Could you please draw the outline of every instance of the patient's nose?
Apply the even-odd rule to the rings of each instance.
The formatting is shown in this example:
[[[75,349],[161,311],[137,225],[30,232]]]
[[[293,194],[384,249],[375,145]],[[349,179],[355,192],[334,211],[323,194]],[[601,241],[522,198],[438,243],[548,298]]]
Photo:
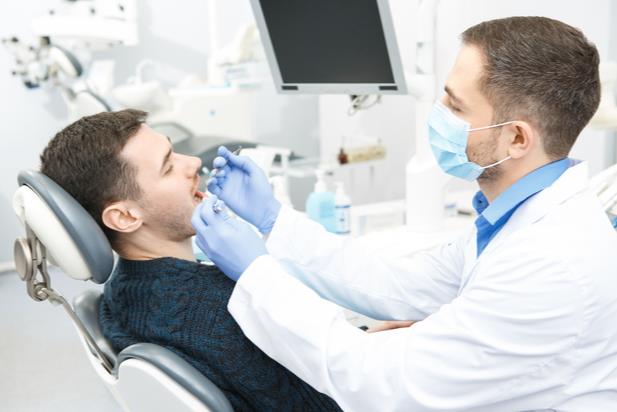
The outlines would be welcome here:
[[[202,166],[202,162],[200,158],[199,157],[191,156],[186,156],[187,166],[187,172],[192,176],[196,175],[200,171]]]
[[[194,163],[194,167],[196,171],[198,171],[200,170],[202,166],[202,162],[200,158],[199,157],[191,156],[191,158]]]

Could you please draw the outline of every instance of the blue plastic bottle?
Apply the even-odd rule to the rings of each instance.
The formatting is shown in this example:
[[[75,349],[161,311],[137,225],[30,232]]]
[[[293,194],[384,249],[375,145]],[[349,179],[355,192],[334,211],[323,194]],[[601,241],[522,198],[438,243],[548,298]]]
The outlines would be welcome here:
[[[345,192],[343,182],[336,182],[335,205],[336,233],[340,235],[349,235],[351,232],[351,201],[349,197]]]
[[[336,232],[335,205],[335,195],[327,190],[327,187],[324,180],[324,171],[318,169],[316,172],[317,176],[317,180],[315,184],[314,190],[307,199],[306,204],[306,213],[311,219],[319,223],[332,233]]]

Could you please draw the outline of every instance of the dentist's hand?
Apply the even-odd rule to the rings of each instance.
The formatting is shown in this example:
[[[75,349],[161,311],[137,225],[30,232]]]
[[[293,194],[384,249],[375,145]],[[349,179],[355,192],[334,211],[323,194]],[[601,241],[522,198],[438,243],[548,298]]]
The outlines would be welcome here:
[[[219,156],[214,159],[213,167],[220,170],[207,187],[209,191],[224,201],[227,206],[242,218],[257,227],[261,233],[271,232],[282,205],[274,197],[272,189],[265,174],[252,160],[245,156],[237,156],[224,147],[220,147],[218,151]]]
[[[213,210],[213,205],[216,200],[216,196],[211,196],[199,205],[195,210],[192,217],[192,224],[196,231],[196,245],[232,280],[237,281],[241,275],[257,257],[267,254],[265,243],[253,229],[245,222],[236,219],[232,219],[224,212],[216,214]]]

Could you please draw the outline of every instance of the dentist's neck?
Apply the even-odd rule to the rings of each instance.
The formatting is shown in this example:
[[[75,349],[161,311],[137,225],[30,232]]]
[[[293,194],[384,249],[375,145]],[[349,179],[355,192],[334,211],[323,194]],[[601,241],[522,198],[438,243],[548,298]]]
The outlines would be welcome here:
[[[479,177],[478,183],[482,192],[490,204],[498,197],[515,183],[522,178],[533,171],[553,161],[545,155],[532,158],[522,159],[511,159],[498,166],[500,168],[498,173],[494,176],[487,178]]]
[[[507,179],[503,176],[498,176],[500,177],[495,179],[493,178],[489,179],[481,178],[478,179],[478,182],[480,189],[490,204],[502,193],[509,187],[518,179],[511,178]]]

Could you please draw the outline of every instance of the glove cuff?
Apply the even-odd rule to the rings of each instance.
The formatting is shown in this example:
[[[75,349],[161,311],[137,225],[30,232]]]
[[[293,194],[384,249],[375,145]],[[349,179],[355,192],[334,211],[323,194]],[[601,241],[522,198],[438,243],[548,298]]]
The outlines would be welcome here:
[[[267,211],[265,217],[262,221],[258,228],[261,233],[264,234],[270,233],[278,217],[279,213],[281,209],[281,204],[277,199],[272,199],[269,206],[267,207]]]

